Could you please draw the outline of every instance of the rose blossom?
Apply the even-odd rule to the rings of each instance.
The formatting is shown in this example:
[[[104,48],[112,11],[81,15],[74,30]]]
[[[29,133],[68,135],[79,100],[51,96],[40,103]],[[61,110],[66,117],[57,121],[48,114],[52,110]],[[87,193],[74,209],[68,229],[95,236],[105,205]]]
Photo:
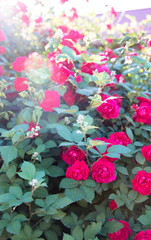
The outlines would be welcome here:
[[[100,106],[96,108],[99,113],[100,113],[103,118],[108,119],[113,119],[118,117],[119,115],[120,110],[120,106],[117,104],[115,100],[111,99],[110,99],[108,100],[107,100],[100,105]]]
[[[142,195],[150,195],[151,193],[151,173],[146,173],[143,169],[142,171],[138,171],[136,176],[135,177],[132,181],[133,190],[138,192]]]
[[[142,147],[141,151],[144,158],[149,161],[151,162],[151,143],[150,145]]]
[[[116,232],[112,233],[108,233],[108,236],[110,240],[127,240],[130,234],[131,235],[132,235],[132,231],[129,227],[129,223],[122,220],[119,220],[119,222],[123,224],[124,227],[122,228]],[[111,218],[109,221],[112,220]]]
[[[65,82],[68,78],[70,74],[70,70],[67,68],[61,63],[55,64],[57,63],[53,62],[50,65],[50,71],[51,75],[50,77],[51,81],[53,81],[59,84],[60,85],[64,84]]]
[[[68,148],[63,148],[63,150],[61,155],[62,159],[69,165],[72,165],[74,162],[78,160],[79,161],[83,161],[85,159],[85,155],[84,151],[83,151],[75,146],[71,146],[68,150]]]
[[[17,89],[15,90],[19,92],[24,91],[28,89],[28,80],[24,77],[18,77],[20,78],[16,78],[16,80],[14,82],[14,88]]]
[[[113,200],[112,200],[109,205],[110,209],[113,210],[117,208],[118,207],[117,203]]]
[[[137,109],[136,110],[136,121],[139,122],[145,123],[148,119],[151,113],[151,110],[149,106],[147,105],[143,105],[141,106]]]
[[[6,49],[4,47],[0,46],[0,55],[5,53],[6,51]]]
[[[114,181],[116,178],[115,171],[115,167],[113,163],[103,158],[102,158],[100,159],[99,159],[95,162],[94,163],[92,166],[92,179],[97,182],[100,183],[108,183]]]
[[[127,145],[132,143],[131,139],[129,138],[125,132],[116,132],[112,134],[109,136],[109,141],[114,144],[116,145],[120,145],[118,144],[122,145],[127,146]]]
[[[85,161],[81,161],[77,160],[73,165],[67,168],[66,174],[66,178],[70,178],[76,180],[86,180],[88,178],[90,170],[89,169]]]
[[[31,52],[25,62],[24,66],[25,70],[29,70],[38,68],[42,67],[43,63],[44,65],[44,60],[40,54],[36,52]]]
[[[52,112],[53,110],[53,108],[61,106],[60,105],[60,96],[58,92],[49,90],[46,90],[45,93],[45,98],[42,102],[41,104],[39,100],[38,102],[40,106],[41,107],[42,107],[44,111],[48,112]]]
[[[74,104],[75,100],[74,96],[70,90],[68,89],[67,91],[63,96],[64,101],[70,106],[72,106]]]
[[[25,63],[27,59],[27,57],[23,56],[19,56],[21,57],[17,57],[15,61],[12,63],[12,67],[14,71],[20,72],[25,70]]]
[[[135,235],[134,240],[151,240],[151,230],[145,230],[147,231],[142,231]]]

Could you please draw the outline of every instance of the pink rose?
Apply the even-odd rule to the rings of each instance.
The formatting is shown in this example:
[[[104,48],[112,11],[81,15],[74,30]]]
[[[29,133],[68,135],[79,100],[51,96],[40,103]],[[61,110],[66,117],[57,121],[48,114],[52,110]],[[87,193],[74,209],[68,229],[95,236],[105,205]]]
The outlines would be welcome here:
[[[75,146],[71,146],[68,150],[68,148],[63,148],[63,150],[61,156],[64,161],[69,165],[72,165],[75,161],[79,160],[77,161],[83,161],[85,158],[85,152]]]
[[[110,209],[113,210],[117,208],[118,207],[117,203],[113,200],[112,200],[109,205]]]
[[[151,240],[151,230],[145,230],[147,231],[142,231],[135,235],[134,240]]]
[[[14,82],[14,87],[18,93],[19,92],[24,91],[28,89],[28,83],[29,81],[24,77],[18,77],[20,78],[16,78],[16,80]]]
[[[6,51],[6,49],[4,47],[0,46],[0,55],[5,53]]]
[[[149,161],[151,162],[151,143],[150,145],[142,147],[141,151],[144,158]]]
[[[54,110],[52,109],[60,106],[60,96],[58,92],[49,90],[46,90],[45,93],[45,98],[42,102],[41,104],[39,100],[38,102],[40,106],[41,107],[42,107],[44,111],[48,112],[52,112]]]
[[[81,161],[77,160],[77,161],[73,163],[73,165],[67,168],[66,174],[66,178],[70,178],[78,181],[79,180],[86,180],[88,178],[90,170],[89,169],[85,161]]]
[[[120,106],[117,104],[115,100],[111,99],[110,99],[108,100],[107,100],[100,105],[100,106],[96,108],[99,113],[101,114],[102,118],[109,119],[114,119],[118,117],[119,115],[120,110]]]
[[[55,82],[60,85],[64,84],[65,82],[68,78],[70,74],[70,70],[67,68],[61,63],[55,64],[57,63],[53,62],[50,65],[50,69],[51,77],[50,75],[51,81]]]
[[[124,227],[116,232],[112,233],[108,233],[108,236],[110,240],[127,240],[130,234],[131,235],[132,235],[132,231],[129,227],[129,223],[121,220],[118,221],[123,224]],[[109,221],[112,220],[111,218]]]
[[[151,193],[151,173],[146,173],[146,172],[142,170],[143,171],[138,171],[136,176],[135,177],[132,181],[133,190],[138,192],[142,195],[150,195]]]
[[[116,178],[115,171],[115,167],[113,163],[103,158],[102,158],[100,159],[99,159],[95,162],[94,163],[92,166],[92,179],[97,182],[100,183],[108,183],[114,181]]]
[[[127,145],[132,143],[131,139],[129,138],[125,132],[116,132],[112,134],[109,136],[109,141],[114,144],[117,145],[122,145],[127,146]]]
[[[25,70],[25,63],[27,59],[27,57],[23,56],[19,56],[21,57],[17,57],[15,61],[15,62],[12,63],[12,67],[14,71],[20,72]]]
[[[32,52],[32,54],[31,52],[25,62],[24,66],[25,70],[37,69],[38,68],[42,67],[43,63],[44,65],[44,60],[40,54],[36,52]]]

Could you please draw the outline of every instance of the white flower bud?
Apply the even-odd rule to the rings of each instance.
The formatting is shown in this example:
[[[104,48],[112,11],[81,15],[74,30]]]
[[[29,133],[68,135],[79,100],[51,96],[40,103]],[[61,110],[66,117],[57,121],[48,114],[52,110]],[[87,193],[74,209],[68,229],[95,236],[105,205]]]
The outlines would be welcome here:
[[[28,184],[31,185],[33,187],[34,187],[38,184],[38,180],[36,179],[32,179],[32,181]]]
[[[82,134],[82,131],[78,130],[77,131],[76,133],[78,134]]]
[[[77,122],[78,124],[83,123],[84,118],[85,117],[80,114],[77,119]]]

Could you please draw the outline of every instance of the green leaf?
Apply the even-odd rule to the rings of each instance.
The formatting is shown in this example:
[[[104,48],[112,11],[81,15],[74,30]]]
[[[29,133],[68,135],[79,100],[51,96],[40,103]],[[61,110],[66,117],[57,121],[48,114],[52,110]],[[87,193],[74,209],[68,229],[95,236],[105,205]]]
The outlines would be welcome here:
[[[52,148],[57,147],[56,142],[52,140],[50,140],[46,142],[45,145],[46,148]]]
[[[77,130],[73,131],[75,132],[72,132],[73,141],[77,143],[81,142],[82,141],[84,136],[83,133],[79,134],[78,135]]]
[[[10,194],[11,194],[16,197],[16,198],[21,199],[22,195],[22,189],[18,186],[11,186],[9,189]]]
[[[53,207],[57,208],[58,209],[64,208],[65,207],[71,204],[72,202],[73,204],[73,200],[70,199],[66,197],[62,198],[61,198],[55,201],[55,204],[54,202]]]
[[[19,220],[14,220],[16,221],[10,221],[12,222],[8,223],[6,229],[9,233],[18,235],[20,231],[21,227],[21,224]]]
[[[62,168],[58,166],[50,166],[48,170],[46,170],[46,174],[52,177],[56,177],[63,176],[64,175],[64,171],[63,168]]]
[[[18,154],[17,149],[15,146],[4,146],[0,149],[2,158],[6,164],[7,164],[16,158]]]
[[[132,201],[133,201],[137,198],[138,194],[136,191],[132,190],[130,190],[128,194],[128,198]]]
[[[26,192],[22,197],[22,201],[26,203],[33,201],[33,200],[32,196],[31,198],[32,192]]]
[[[95,195],[93,189],[89,187],[87,187],[83,185],[79,188],[83,191],[83,199],[86,199],[84,200],[90,203],[92,203],[93,198],[94,200]]]
[[[75,240],[83,240],[83,232],[81,228],[79,228],[81,227],[77,225],[77,227],[76,225],[72,231],[72,236],[73,236]]]
[[[136,155],[136,160],[139,164],[143,165],[145,163],[145,159],[142,155],[142,153],[138,152]]]
[[[125,175],[129,175],[127,169],[126,168],[122,166],[119,166],[115,169],[118,169],[116,170]]]
[[[28,180],[32,180],[30,179],[34,178],[35,172],[35,170],[36,172],[35,167],[32,163],[24,161],[24,162],[21,167],[22,172],[17,174],[22,178]]]
[[[103,231],[107,233],[112,233],[116,232],[122,228],[124,227],[123,224],[117,221],[113,220],[109,221],[103,226]]]
[[[137,220],[140,222],[144,225],[151,225],[151,218],[150,218],[146,215],[141,215]]]
[[[11,164],[6,172],[7,177],[10,179],[16,174],[16,166],[12,164],[12,166]]]
[[[63,240],[75,240],[73,237],[67,234],[63,233]]]
[[[8,223],[6,220],[0,220],[0,229],[2,229],[7,226],[7,222]]]
[[[53,203],[57,200],[58,196],[58,194],[53,194],[55,195],[51,195],[47,197],[46,198],[45,202],[47,206],[53,205],[51,204]]]
[[[134,167],[132,170],[132,171],[133,174],[137,174],[138,171],[142,171],[143,169],[140,167]]]
[[[68,178],[66,178],[62,179],[62,181],[60,182],[60,186],[58,187],[63,188],[76,188],[78,185],[79,184],[78,181]]]
[[[131,140],[133,141],[134,135],[133,137],[133,133],[131,129],[127,127],[126,129],[126,133]]]
[[[81,188],[74,188],[72,189],[65,189],[65,194],[66,196],[74,201],[78,201],[84,198],[84,194]]]
[[[69,129],[69,128],[63,125],[56,125],[56,127],[58,135],[59,135],[64,139],[68,141],[73,141],[73,138],[71,133]]]
[[[88,225],[84,232],[84,236],[85,240],[93,239],[101,230],[102,226],[102,223],[98,222],[99,223],[92,222],[91,225]]]
[[[94,180],[88,179],[82,182],[84,183],[81,183],[85,186],[91,187],[95,187],[96,186],[96,182]]]
[[[145,196],[139,194],[135,200],[136,203],[140,203],[146,201],[148,198],[148,196],[143,195]]]
[[[123,154],[121,153],[125,154],[131,152],[131,149],[122,145],[114,145],[108,148],[108,153],[120,153]]]
[[[37,147],[36,152],[40,153],[45,151],[45,144],[41,144]]]

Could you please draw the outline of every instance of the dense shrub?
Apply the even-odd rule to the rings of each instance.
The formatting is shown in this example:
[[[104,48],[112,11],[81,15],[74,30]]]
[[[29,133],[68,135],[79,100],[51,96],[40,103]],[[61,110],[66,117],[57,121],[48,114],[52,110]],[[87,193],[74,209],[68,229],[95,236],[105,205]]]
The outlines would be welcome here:
[[[68,16],[63,15],[57,18],[49,8],[46,16],[39,16],[35,20],[25,4],[18,2],[15,8],[10,10],[11,17],[7,18],[1,12],[0,33],[0,109],[0,134],[1,173],[0,178],[0,231],[1,239],[22,240],[38,240],[42,239],[55,240],[59,239],[68,240],[87,240],[108,239],[113,240],[140,239],[151,239],[151,208],[150,204],[151,184],[151,66],[150,58],[151,56],[149,36],[144,31],[144,26],[149,23],[150,18],[142,23],[133,22],[137,30],[135,33],[132,25],[123,25],[124,36],[120,30],[120,25],[114,26],[113,22],[117,15],[113,8],[99,19],[93,16],[84,19],[79,17],[75,9],[71,10],[72,15]],[[43,5],[37,0],[37,6],[39,4],[42,10]]]

